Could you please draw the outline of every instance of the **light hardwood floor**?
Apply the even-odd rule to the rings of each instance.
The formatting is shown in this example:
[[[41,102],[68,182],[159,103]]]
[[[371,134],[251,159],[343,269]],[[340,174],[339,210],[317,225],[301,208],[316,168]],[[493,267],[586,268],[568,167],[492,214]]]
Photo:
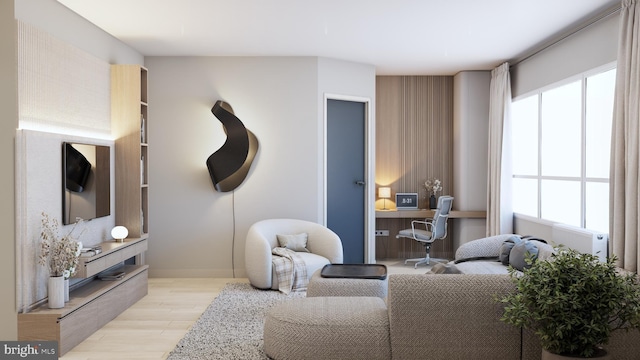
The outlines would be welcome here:
[[[166,359],[177,343],[186,333],[190,327],[200,316],[227,283],[234,282],[247,282],[247,279],[198,278],[178,279],[149,278],[149,294],[92,335],[80,344],[60,358],[64,360],[115,359]]]
[[[148,295],[92,335],[61,358],[61,360],[78,360],[107,359],[111,360],[142,359],[166,359],[181,338],[182,339],[191,326],[200,316],[227,283],[234,282],[249,282],[244,278],[149,278]],[[420,266],[417,270],[411,265],[405,265],[401,259],[378,262],[387,265],[389,274],[408,273],[424,274],[430,267]]]

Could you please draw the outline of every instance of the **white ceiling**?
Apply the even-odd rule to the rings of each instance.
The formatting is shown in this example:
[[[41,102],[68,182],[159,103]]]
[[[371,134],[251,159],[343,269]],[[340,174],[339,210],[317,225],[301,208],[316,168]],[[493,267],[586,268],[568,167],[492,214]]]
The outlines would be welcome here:
[[[321,56],[375,65],[377,75],[451,75],[463,70],[489,70],[506,61],[515,61],[588,20],[619,4],[620,0],[315,0],[57,0],[63,4],[146,56]]]

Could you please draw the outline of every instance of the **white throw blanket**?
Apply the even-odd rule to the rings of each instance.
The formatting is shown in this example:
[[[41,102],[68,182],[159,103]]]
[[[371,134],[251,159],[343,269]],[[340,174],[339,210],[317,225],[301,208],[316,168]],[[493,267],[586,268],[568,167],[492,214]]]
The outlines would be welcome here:
[[[279,290],[287,295],[292,291],[305,291],[308,284],[308,280],[306,266],[303,259],[294,251],[280,247],[272,248],[272,255],[273,253],[272,261],[279,284]]]

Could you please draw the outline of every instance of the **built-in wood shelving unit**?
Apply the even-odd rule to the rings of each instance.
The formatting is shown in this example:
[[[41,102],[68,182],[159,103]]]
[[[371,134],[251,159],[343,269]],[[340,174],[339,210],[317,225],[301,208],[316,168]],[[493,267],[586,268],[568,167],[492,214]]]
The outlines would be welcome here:
[[[49,309],[46,303],[27,313],[18,314],[18,340],[23,341],[34,341],[41,340],[58,341],[58,349],[60,357],[70,350],[147,294],[148,265],[125,265],[108,270],[113,272],[122,271],[126,273],[121,280],[111,281],[104,281],[97,278],[69,293],[69,300],[62,309]]]
[[[147,69],[138,65],[112,65],[111,71],[112,127],[112,132],[116,140],[116,225],[125,226],[129,231],[129,235],[135,237],[144,237],[148,232],[148,133]]]
[[[125,226],[129,232],[129,237],[122,242],[107,240],[100,244],[102,252],[90,257],[81,257],[76,277],[83,278],[70,293],[69,300],[61,309],[49,309],[46,300],[41,304],[37,304],[29,311],[18,315],[18,341],[56,340],[59,345],[58,354],[63,355],[147,294],[148,290],[148,266],[144,264],[144,254],[148,247],[148,167],[147,116],[148,112],[147,85],[147,69],[138,65],[111,65],[111,98],[112,132],[115,138],[115,171],[116,209],[115,213],[116,225]],[[102,280],[104,274],[121,273],[115,280]]]

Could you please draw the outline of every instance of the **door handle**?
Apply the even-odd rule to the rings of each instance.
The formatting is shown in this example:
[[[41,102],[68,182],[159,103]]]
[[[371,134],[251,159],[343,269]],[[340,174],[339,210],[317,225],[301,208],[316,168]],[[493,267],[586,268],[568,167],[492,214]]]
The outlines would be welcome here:
[[[355,184],[360,186],[364,186],[365,185],[365,181],[361,180],[357,180],[359,181],[355,181]]]

